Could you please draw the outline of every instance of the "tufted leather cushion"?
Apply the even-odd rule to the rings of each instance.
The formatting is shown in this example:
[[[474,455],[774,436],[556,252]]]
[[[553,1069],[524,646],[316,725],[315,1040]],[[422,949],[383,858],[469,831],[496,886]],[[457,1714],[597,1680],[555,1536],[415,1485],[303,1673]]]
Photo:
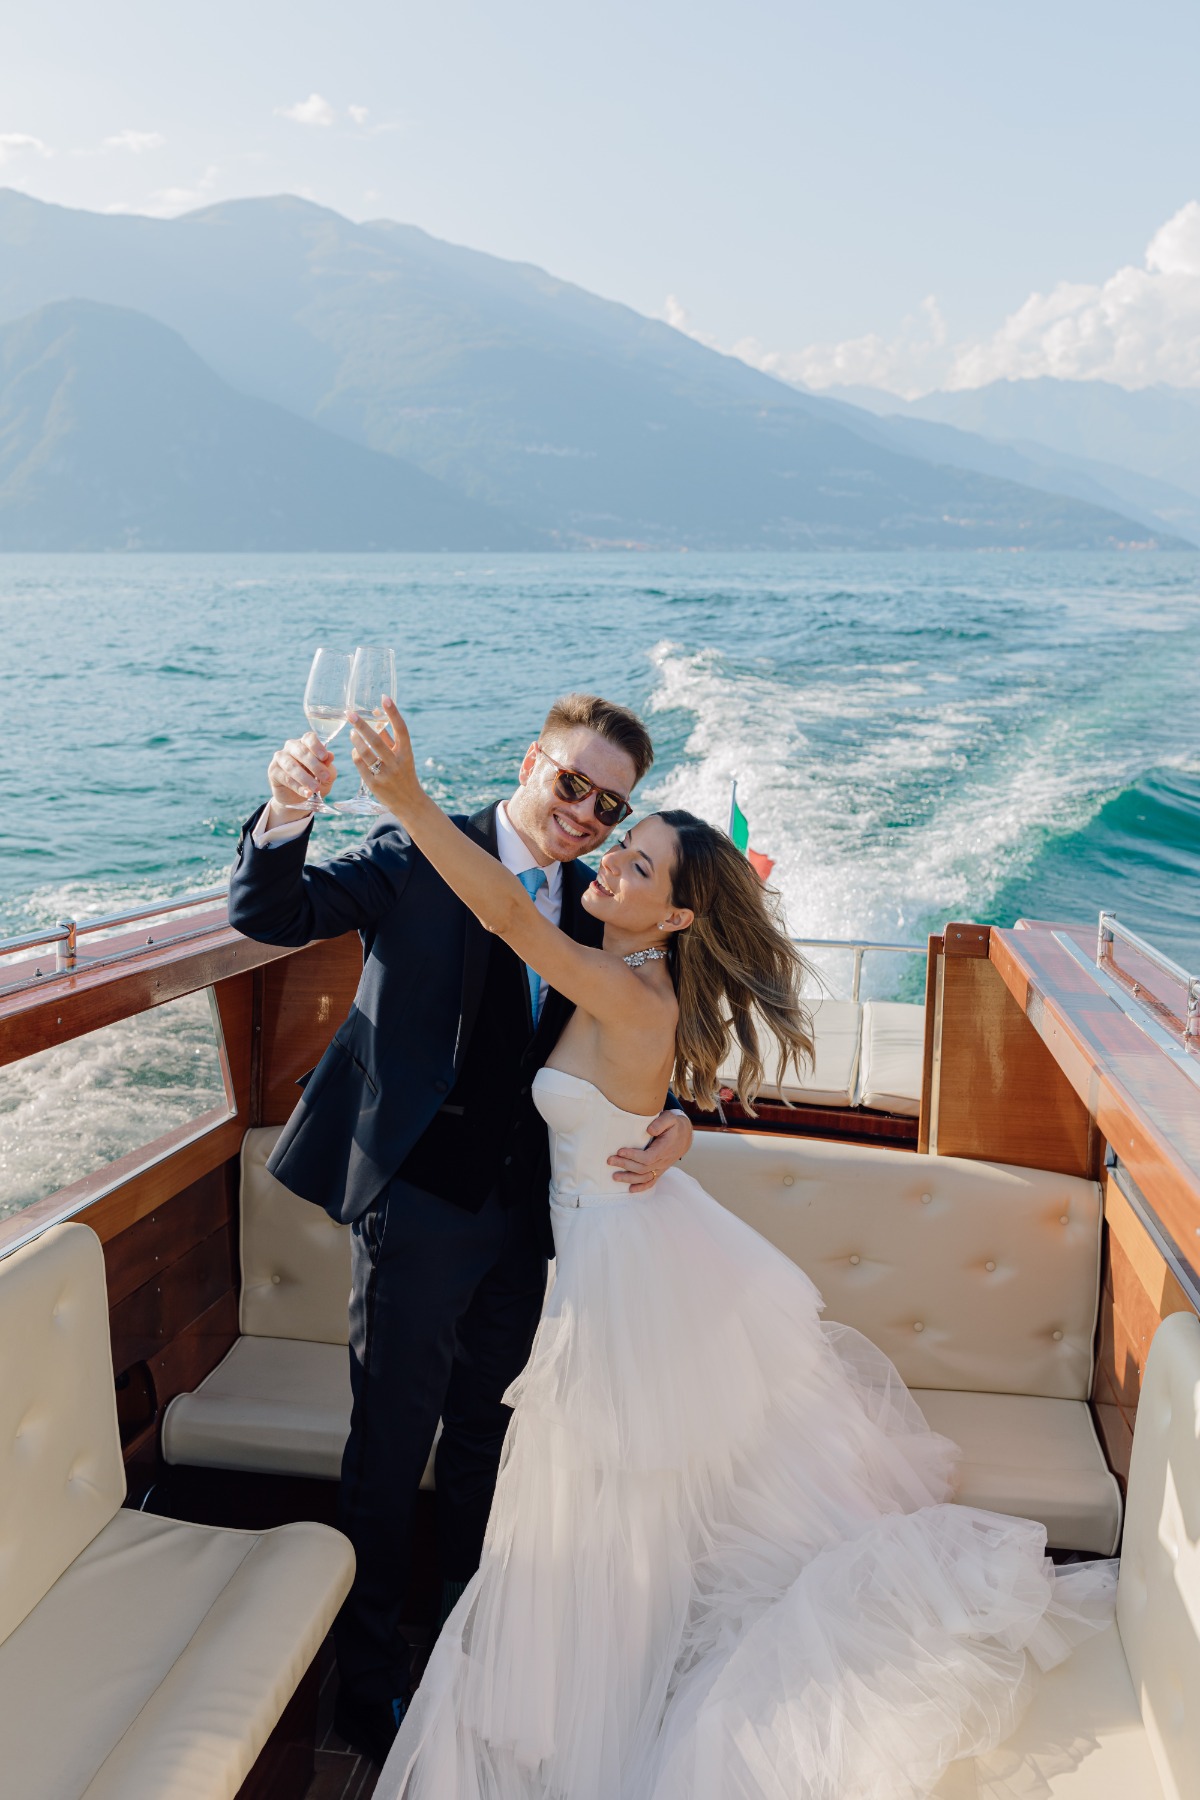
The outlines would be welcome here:
[[[63,1572],[123,1505],[125,1482],[115,1404],[103,1255],[96,1235],[84,1225],[64,1223],[0,1261],[0,1342],[3,1348],[0,1388],[0,1643],[9,1638]]]
[[[823,1291],[828,1316],[860,1329],[890,1356],[909,1386],[1085,1401],[1089,1392],[1100,1277],[1101,1199],[1094,1182],[1029,1169],[784,1137],[699,1132],[684,1166],[715,1196],[800,1264]]]
[[[318,1524],[299,1524],[260,1534],[180,1523],[125,1509],[117,1512],[0,1649],[0,1766],[4,1794],[25,1800],[228,1800],[236,1794],[326,1633],[350,1585],[354,1556],[342,1536]]]
[[[769,1077],[761,1090],[762,1099],[783,1098],[791,1102],[819,1106],[852,1106],[855,1099],[859,1062],[861,1022],[861,1010],[857,1003],[820,999],[812,1007],[815,1044],[815,1066],[801,1075],[789,1064],[785,1081],[780,1084],[778,1062],[763,1058]],[[736,1090],[740,1053],[731,1051],[719,1068],[719,1082]],[[773,1048],[773,1043],[763,1028],[765,1042]]]
[[[924,1051],[924,1027],[925,1011],[924,1006],[892,1002],[868,1001],[863,1008],[859,1103],[862,1107],[915,1117],[919,1115]]]
[[[246,1335],[307,1340],[345,1346],[348,1341],[348,1305],[350,1285],[350,1228],[332,1221],[322,1209],[293,1195],[266,1170],[266,1161],[279,1135],[278,1126],[247,1130],[242,1146],[241,1219],[242,1289],[239,1326]]]
[[[1106,1464],[1088,1405],[1079,1401],[1017,1395],[968,1393],[917,1389],[913,1394],[932,1428],[956,1443],[961,1451],[956,1498],[963,1503],[1044,1523],[1050,1547],[1110,1555],[1117,1549],[1121,1523],[1121,1498],[1118,1483]]]

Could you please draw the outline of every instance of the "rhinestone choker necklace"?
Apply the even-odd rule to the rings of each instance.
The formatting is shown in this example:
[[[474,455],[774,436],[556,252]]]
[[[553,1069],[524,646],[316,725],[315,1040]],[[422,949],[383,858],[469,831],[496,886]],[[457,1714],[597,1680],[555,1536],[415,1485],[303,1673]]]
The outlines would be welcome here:
[[[657,947],[648,947],[626,955],[623,959],[630,967],[637,968],[648,962],[667,959],[667,951]]]

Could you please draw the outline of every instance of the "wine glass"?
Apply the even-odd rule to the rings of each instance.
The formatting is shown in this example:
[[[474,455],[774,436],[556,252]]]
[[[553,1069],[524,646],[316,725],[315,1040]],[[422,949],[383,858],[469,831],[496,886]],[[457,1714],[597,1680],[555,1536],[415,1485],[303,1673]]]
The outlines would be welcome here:
[[[347,695],[346,711],[360,714],[378,733],[386,732],[388,721],[381,705],[381,697],[395,698],[395,657],[392,648],[359,647],[354,652]],[[335,803],[331,809],[350,814],[372,814],[386,810],[370,793],[362,780],[359,791],[353,799]]]
[[[353,658],[351,654],[320,647],[315,651],[304,694],[304,710],[310,729],[323,745],[327,746],[345,726],[347,721],[348,695]],[[314,791],[309,809],[315,813],[335,810]]]

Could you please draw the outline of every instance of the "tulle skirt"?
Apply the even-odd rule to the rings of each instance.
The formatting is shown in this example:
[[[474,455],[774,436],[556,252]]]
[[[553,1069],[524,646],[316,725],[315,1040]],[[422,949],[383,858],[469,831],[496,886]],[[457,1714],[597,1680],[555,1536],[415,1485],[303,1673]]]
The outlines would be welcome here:
[[[507,1396],[514,1406],[480,1569],[445,1626],[377,1789],[380,1800],[856,1800],[904,1800],[929,1793],[948,1762],[1001,1741],[1025,1703],[1032,1665],[1055,1661],[1081,1632],[1111,1616],[1113,1568],[1093,1564],[1056,1581],[1041,1526],[951,1505],[955,1447],[931,1432],[890,1362],[858,1333],[820,1321],[820,1295],[798,1268],[676,1169],[649,1196],[554,1210],[557,1270],[528,1366]]]

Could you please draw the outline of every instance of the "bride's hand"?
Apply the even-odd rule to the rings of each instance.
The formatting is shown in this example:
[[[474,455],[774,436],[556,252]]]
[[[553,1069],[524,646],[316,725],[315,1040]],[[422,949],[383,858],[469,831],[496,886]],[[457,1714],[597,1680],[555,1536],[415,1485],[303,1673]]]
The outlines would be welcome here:
[[[403,822],[407,811],[425,795],[417,775],[408,729],[393,700],[384,697],[381,705],[388,719],[390,734],[373,729],[358,712],[347,715],[351,726],[352,759],[366,787],[383,806]]]

